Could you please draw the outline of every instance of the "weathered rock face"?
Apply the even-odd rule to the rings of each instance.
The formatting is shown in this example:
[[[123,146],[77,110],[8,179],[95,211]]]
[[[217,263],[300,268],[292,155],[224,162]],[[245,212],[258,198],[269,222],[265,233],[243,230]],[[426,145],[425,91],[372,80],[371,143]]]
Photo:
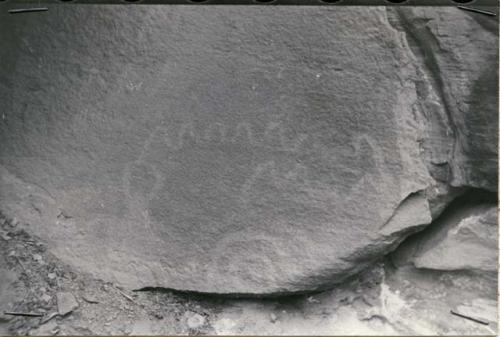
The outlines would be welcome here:
[[[391,10],[389,14],[395,27],[405,32],[411,49],[419,61],[417,87],[420,108],[423,113],[428,141],[423,144],[431,173],[436,180],[445,181],[453,186],[471,186],[496,191],[498,183],[497,149],[499,145],[494,142],[498,139],[498,116],[492,112],[498,110],[498,95],[492,88],[498,88],[498,22],[492,17],[470,13],[457,13],[458,9],[449,8],[421,7],[419,8]],[[496,7],[487,10],[499,11]]]
[[[394,262],[398,265],[412,264],[418,268],[446,271],[464,271],[479,272],[483,274],[488,273],[496,278],[498,263],[498,210],[495,194],[477,193],[468,193],[457,200],[427,229],[405,242],[392,254]]]
[[[496,104],[481,100],[481,117],[476,119],[466,95],[455,97],[455,86],[442,88],[434,76],[445,76],[424,65],[407,41],[408,26],[432,14],[415,11],[410,19],[395,12],[388,14],[384,8],[335,8],[137,7],[56,6],[44,15],[2,18],[0,35],[5,46],[0,52],[2,62],[0,96],[4,106],[0,129],[0,209],[32,224],[30,231],[48,241],[54,253],[77,267],[128,287],[156,286],[205,292],[252,294],[267,294],[324,288],[356,272],[390,250],[406,236],[430,222],[446,196],[450,185],[495,188],[496,131],[490,139],[475,139],[467,147],[471,125],[478,130],[496,130]],[[484,97],[495,95],[496,87],[483,88],[483,81],[495,81],[496,36],[490,32],[478,39],[481,25],[465,13],[453,12],[453,19],[438,24],[458,23],[472,34],[462,37],[452,26],[446,42],[451,49],[473,43],[474,59],[460,59],[460,70],[446,68],[453,58],[440,60],[441,67],[465,77],[459,87],[465,91],[478,87]],[[464,128],[451,126],[443,91],[461,104],[452,114],[464,120]],[[483,57],[494,66],[480,80],[471,64],[483,62]],[[462,174],[480,158],[485,163],[478,170],[486,175]],[[487,142],[495,145],[478,154],[476,148]],[[427,52],[437,55],[432,45]]]
[[[443,270],[483,270],[495,272],[497,270],[498,258],[497,250],[498,246],[497,225],[497,214],[498,210],[496,205],[488,208],[485,213],[480,213],[475,215],[471,215],[463,219],[452,228],[448,230],[443,238],[427,249],[423,248],[415,258],[415,265],[420,268],[436,269]],[[480,208],[476,211],[485,211],[484,208]]]

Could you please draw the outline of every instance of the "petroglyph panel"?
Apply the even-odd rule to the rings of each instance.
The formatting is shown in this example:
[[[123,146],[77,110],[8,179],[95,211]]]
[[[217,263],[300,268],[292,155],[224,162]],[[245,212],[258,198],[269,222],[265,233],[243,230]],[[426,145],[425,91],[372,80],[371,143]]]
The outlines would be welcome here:
[[[404,237],[426,225],[445,205],[451,198],[440,194],[452,183],[458,186],[490,186],[475,169],[462,171],[462,163],[474,163],[470,149],[482,147],[480,136],[466,147],[464,116],[453,131],[449,119],[462,113],[453,107],[453,116],[447,116],[445,97],[469,96],[439,93],[432,75],[387,8],[310,8],[232,7],[113,7],[75,6],[32,17],[34,29],[28,28],[22,20],[7,17],[0,24],[1,32],[18,32],[7,36],[0,54],[5,65],[0,75],[10,87],[1,86],[0,97],[5,104],[0,127],[0,162],[2,166],[1,205],[15,211],[23,203],[36,202],[31,231],[51,243],[52,250],[64,260],[106,279],[133,288],[152,286],[217,293],[262,294],[300,291],[330,287],[394,248]],[[475,31],[477,21],[460,12],[439,23],[449,36],[438,36],[452,49],[451,36],[457,21]],[[487,34],[479,40],[481,48],[471,47],[479,55],[495,44]],[[464,70],[459,85],[485,88]],[[51,203],[29,199],[30,188],[50,197]],[[445,58],[435,60],[443,71],[453,71]],[[474,120],[475,129],[490,131],[480,120]],[[106,260],[113,261],[113,267],[100,270]],[[56,218],[61,210],[71,218]],[[489,158],[485,169],[497,159]],[[426,16],[434,12],[414,12]]]

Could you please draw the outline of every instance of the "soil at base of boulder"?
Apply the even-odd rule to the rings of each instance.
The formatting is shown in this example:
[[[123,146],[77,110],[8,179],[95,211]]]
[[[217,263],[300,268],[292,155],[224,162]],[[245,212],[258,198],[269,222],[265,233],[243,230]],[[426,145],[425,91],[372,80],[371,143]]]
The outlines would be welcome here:
[[[128,292],[112,284],[75,271],[47,251],[43,242],[6,222],[1,227],[0,264],[0,334],[5,335],[175,335],[183,334],[196,335],[365,335],[476,335],[495,334],[497,327],[496,297],[497,289],[496,277],[467,271],[445,271],[419,270],[410,265],[396,267],[388,260],[384,260],[328,291],[270,299],[234,299],[157,290]],[[78,307],[72,306],[73,311],[64,316],[58,315],[57,293],[71,294],[79,303]],[[5,311],[40,313],[43,317],[14,317],[1,314]],[[484,325],[449,314],[453,310],[488,323]]]

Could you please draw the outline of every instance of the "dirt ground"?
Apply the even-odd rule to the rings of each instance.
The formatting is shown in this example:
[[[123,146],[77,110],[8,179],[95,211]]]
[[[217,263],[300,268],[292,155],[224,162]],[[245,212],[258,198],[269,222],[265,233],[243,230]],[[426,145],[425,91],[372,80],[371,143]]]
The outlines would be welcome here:
[[[448,334],[497,335],[496,316],[496,284],[494,279],[468,272],[445,272],[417,270],[411,267],[396,268],[388,257],[368,270],[331,290],[319,293],[268,299],[240,299],[181,293],[157,289],[137,291],[128,290],[78,272],[61,262],[48,252],[44,243],[26,233],[26,225],[17,224],[15,220],[0,217],[0,335],[148,335],[153,334],[218,335],[243,334],[275,335],[279,334],[352,335]],[[56,300],[63,292],[76,301],[69,309],[64,308],[65,304]],[[480,320],[480,322],[452,315],[450,309]],[[15,316],[4,312],[37,314],[37,317]],[[66,315],[58,314],[60,310],[70,310]]]

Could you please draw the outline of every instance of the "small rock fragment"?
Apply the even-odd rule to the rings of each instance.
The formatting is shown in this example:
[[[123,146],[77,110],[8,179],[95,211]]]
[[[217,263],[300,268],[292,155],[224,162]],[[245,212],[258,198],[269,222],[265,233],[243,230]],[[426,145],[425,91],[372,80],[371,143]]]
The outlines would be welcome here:
[[[48,276],[48,278],[52,280],[56,278],[58,276],[54,273],[49,273]]]
[[[46,321],[42,321],[40,326],[35,330],[30,331],[30,335],[34,335],[51,336],[55,335],[59,328],[57,323],[56,321],[48,322],[48,320]]]
[[[312,296],[311,296],[307,298],[307,301],[310,303],[319,303],[320,301],[316,299]]]
[[[42,261],[42,256],[39,254],[33,254],[33,259],[38,262]]]
[[[153,316],[157,319],[160,320],[164,318],[164,317],[161,313],[157,312],[155,312],[154,314],[153,312]]]
[[[49,302],[52,298],[51,296],[47,294],[43,294],[41,297],[41,299],[45,302]]]
[[[271,313],[270,316],[270,320],[273,324],[274,323],[277,321],[277,316],[273,313]]]
[[[1,236],[3,240],[8,241],[12,238],[8,235],[9,234],[2,231],[1,233],[0,231],[0,236]]]
[[[204,325],[205,323],[205,317],[197,313],[189,311],[185,312],[185,316],[187,316],[187,320],[186,321],[188,328],[194,330],[194,329],[198,329]]]
[[[77,309],[79,305],[76,299],[71,293],[67,292],[60,292],[56,294],[57,301],[58,311],[61,316],[64,316],[72,312]]]

